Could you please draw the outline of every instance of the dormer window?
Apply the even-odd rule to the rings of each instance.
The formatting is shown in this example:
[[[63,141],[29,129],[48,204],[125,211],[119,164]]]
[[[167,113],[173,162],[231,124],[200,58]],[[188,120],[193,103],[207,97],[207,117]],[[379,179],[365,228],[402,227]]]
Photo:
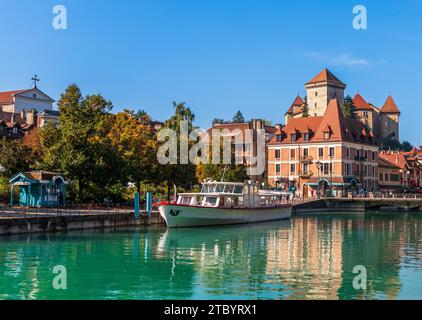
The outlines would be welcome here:
[[[304,133],[303,138],[304,141],[306,142],[310,140],[310,134],[311,133],[308,132]]]
[[[328,126],[323,130],[324,136],[324,140],[329,140],[331,136],[331,130],[330,126],[326,125]]]
[[[276,137],[276,142],[281,142],[282,141],[282,137],[281,134],[277,134]]]
[[[297,140],[297,134],[296,133],[292,133],[291,136],[291,142],[296,142]]]
[[[329,140],[330,138],[330,132],[324,132],[324,140]]]

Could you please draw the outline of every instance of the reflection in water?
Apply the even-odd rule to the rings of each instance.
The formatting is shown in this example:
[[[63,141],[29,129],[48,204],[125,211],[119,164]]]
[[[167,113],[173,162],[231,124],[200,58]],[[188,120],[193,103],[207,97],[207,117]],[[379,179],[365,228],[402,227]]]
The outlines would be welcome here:
[[[299,217],[289,221],[230,227],[167,230],[159,229],[137,229],[109,232],[78,232],[58,235],[4,238],[0,241],[0,299],[23,298],[28,299],[267,299],[377,299],[422,298],[422,215],[376,215],[346,215]],[[68,275],[68,290],[57,291],[51,286],[55,275],[51,272],[56,265],[65,265]],[[352,285],[354,276],[353,269],[357,264],[367,267],[367,290],[355,290]]]

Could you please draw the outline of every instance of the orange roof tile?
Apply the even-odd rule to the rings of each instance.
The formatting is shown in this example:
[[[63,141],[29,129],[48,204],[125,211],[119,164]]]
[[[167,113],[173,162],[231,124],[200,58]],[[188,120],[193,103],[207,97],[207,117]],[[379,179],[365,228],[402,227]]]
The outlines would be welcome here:
[[[404,152],[404,155],[407,156],[415,156],[421,153],[421,151],[414,147],[413,146],[412,150],[408,151],[409,152]]]
[[[366,100],[365,100],[358,92],[353,99],[353,103],[354,105],[357,109],[368,110],[372,110],[372,108]]]
[[[10,91],[0,92],[0,104],[12,104],[13,102],[13,96],[16,94],[27,91],[28,90],[13,90],[15,91]]]
[[[210,136],[211,139],[212,137],[212,131],[215,130],[220,130],[220,132],[224,134],[224,131],[229,131],[231,136],[235,136],[239,134],[241,134],[245,142],[254,142],[250,140],[254,139],[254,137],[246,133],[246,130],[253,130],[253,124],[250,122],[247,122],[243,123],[218,123],[213,126],[213,127],[208,129],[207,132]],[[264,126],[265,133],[268,133],[273,134],[277,132],[277,128],[270,126]]]
[[[386,113],[400,113],[400,112],[394,100],[391,95],[389,95],[385,103],[381,109],[381,112]]]
[[[379,158],[387,161],[398,166],[402,169],[404,169],[409,166],[408,165],[407,161],[403,153],[404,152],[380,152],[379,154]]]
[[[298,95],[295,99],[293,103],[292,102],[292,106],[301,106],[305,103],[304,102],[300,95]]]
[[[339,85],[343,87],[344,85],[344,87],[347,86],[332,73],[326,68],[325,68],[316,76],[313,79],[306,83],[306,85],[313,84],[322,83],[326,82]]]
[[[33,180],[51,180],[55,177],[57,176],[61,176],[60,174],[55,172],[44,171],[40,170],[42,171],[36,171],[26,172],[22,173],[27,176],[29,178]]]
[[[278,131],[277,133],[282,135],[282,141],[277,142],[276,138],[272,139],[271,144],[283,143],[281,144],[297,143],[304,142],[303,135],[299,135],[293,143],[290,139],[290,135],[298,132],[303,133],[311,131],[311,135],[306,143],[311,142],[323,142],[327,141],[332,142],[343,141],[351,141],[360,143],[373,144],[373,139],[369,140],[368,137],[373,137],[371,131],[367,129],[363,123],[358,120],[345,118],[338,102],[337,99],[331,99],[323,117],[317,117],[297,118],[291,119],[283,129]],[[328,141],[325,133],[330,132],[330,135]],[[365,141],[359,140],[361,135],[365,137]]]
[[[382,157],[381,156],[380,154],[379,161],[379,166],[383,166],[390,167],[399,168],[401,167],[397,165],[393,163],[392,163],[386,159]]]
[[[301,98],[299,94],[295,99],[290,108],[288,109],[287,114],[296,114],[301,112],[302,108],[301,108],[304,105],[304,102],[302,98]],[[300,109],[295,112],[295,107],[300,108]]]

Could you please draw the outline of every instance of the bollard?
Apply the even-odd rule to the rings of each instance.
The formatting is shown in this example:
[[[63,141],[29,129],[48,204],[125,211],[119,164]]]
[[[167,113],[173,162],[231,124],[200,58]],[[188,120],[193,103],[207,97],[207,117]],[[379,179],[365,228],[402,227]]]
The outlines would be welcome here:
[[[147,192],[146,197],[146,212],[148,219],[151,215],[152,207],[152,196],[150,192]]]
[[[140,216],[140,201],[139,194],[140,193],[136,192],[134,198],[134,203],[135,217],[137,220]]]

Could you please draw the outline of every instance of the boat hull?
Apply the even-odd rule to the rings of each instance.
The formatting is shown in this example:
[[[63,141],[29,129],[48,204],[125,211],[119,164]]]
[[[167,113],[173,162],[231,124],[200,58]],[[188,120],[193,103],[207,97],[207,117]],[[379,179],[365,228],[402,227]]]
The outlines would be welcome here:
[[[185,206],[168,204],[160,206],[159,209],[160,214],[166,222],[168,228],[174,228],[192,227],[203,226],[212,226],[225,225],[242,224],[289,219],[291,216],[292,206],[285,206],[270,208],[255,208],[251,209],[239,208],[222,208]]]

